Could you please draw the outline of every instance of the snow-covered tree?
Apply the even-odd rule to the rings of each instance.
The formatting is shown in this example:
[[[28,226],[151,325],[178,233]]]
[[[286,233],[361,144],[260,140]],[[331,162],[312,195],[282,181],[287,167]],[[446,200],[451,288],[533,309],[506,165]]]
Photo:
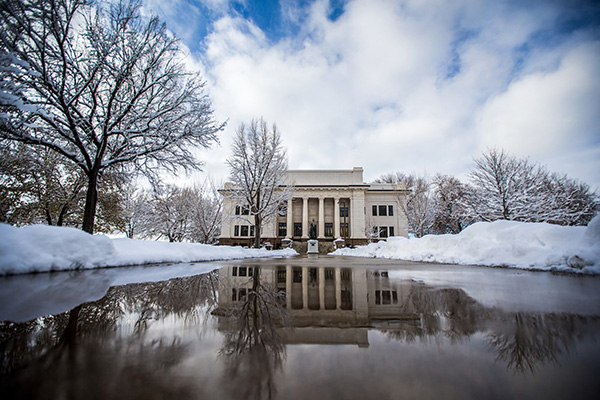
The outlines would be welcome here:
[[[242,207],[247,207],[249,217],[254,219],[255,233],[255,247],[260,247],[261,226],[274,217],[287,205],[287,200],[293,191],[286,180],[287,162],[287,154],[282,145],[280,134],[275,124],[269,129],[266,122],[262,119],[253,121],[248,125],[242,123],[237,131],[232,148],[232,156],[227,160],[230,170],[231,187],[226,187],[224,192]]]
[[[195,242],[205,243],[210,244],[215,243],[220,235],[221,228],[223,199],[217,190],[217,186],[209,178],[203,183],[193,187],[194,197],[195,197],[191,225],[190,239]]]
[[[146,210],[148,214],[143,218],[144,226],[139,230],[142,237],[159,239],[164,238],[172,242],[181,242],[188,238],[190,234],[192,215],[194,211],[195,203],[192,189],[188,188],[183,188],[172,185],[157,186],[154,190],[146,194],[149,206]]]
[[[401,207],[407,218],[409,232],[417,237],[421,237],[432,232],[432,228],[434,220],[434,199],[429,178],[425,176],[419,176],[415,174],[407,175],[401,172],[396,172],[383,175],[374,182],[385,183],[402,184],[412,192],[406,196],[406,202],[400,201]]]
[[[586,225],[596,214],[600,208],[597,194],[591,191],[588,185],[569,178],[567,175],[549,172],[546,168],[524,159],[517,158],[502,150],[492,149],[475,161],[475,168],[469,173],[474,189],[467,197],[467,203],[473,212],[473,217],[486,221],[502,219],[529,222],[546,222],[563,225]]]
[[[438,234],[458,234],[469,225],[475,221],[469,214],[469,210],[465,202],[468,193],[470,193],[470,188],[459,180],[451,175],[445,175],[437,174],[432,181],[434,200],[433,233]]]
[[[108,171],[127,170],[153,177],[161,167],[172,170],[198,168],[200,164],[194,155],[193,146],[209,147],[216,139],[216,134],[224,126],[215,122],[209,99],[204,91],[204,84],[197,75],[185,71],[178,41],[157,18],[143,19],[139,12],[139,4],[125,0],[114,2],[88,2],[84,0],[15,0],[2,2],[0,13],[0,138],[50,149],[78,167],[87,179],[82,229],[93,233],[98,197],[98,183],[102,175]]]

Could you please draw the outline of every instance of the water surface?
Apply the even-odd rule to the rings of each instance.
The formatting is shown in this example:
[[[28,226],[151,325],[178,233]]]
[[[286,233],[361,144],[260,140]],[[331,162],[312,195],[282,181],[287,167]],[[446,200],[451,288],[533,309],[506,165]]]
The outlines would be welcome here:
[[[600,279],[511,270],[323,257],[222,263],[221,269],[189,276],[191,272],[213,269],[201,264],[167,274],[168,267],[78,274],[2,278],[0,286],[1,293],[10,293],[30,287],[25,306],[15,298],[15,305],[1,305],[19,320],[29,314],[34,320],[0,323],[1,398],[135,398],[154,399],[177,398],[313,398],[317,399],[478,398],[597,398],[600,388],[597,378],[600,368]],[[69,311],[46,315],[44,310],[73,304]],[[67,302],[61,299],[60,291],[76,289]],[[54,281],[50,293],[41,281]],[[39,307],[37,300],[46,296],[48,305]]]

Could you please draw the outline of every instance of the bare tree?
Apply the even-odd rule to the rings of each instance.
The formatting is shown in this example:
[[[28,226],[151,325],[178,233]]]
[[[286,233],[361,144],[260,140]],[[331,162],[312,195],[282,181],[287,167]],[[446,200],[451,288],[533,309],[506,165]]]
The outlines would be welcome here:
[[[223,197],[218,193],[217,187],[212,180],[207,179],[204,183],[194,186],[193,190],[195,199],[192,215],[190,238],[192,241],[209,244],[215,243],[220,234],[222,218]]]
[[[139,4],[126,1],[88,4],[85,0],[16,0],[3,2],[0,12],[0,137],[34,146],[41,146],[56,152],[82,170],[88,180],[82,229],[90,233],[94,231],[99,177],[108,170],[126,169],[154,177],[160,167],[171,170],[199,168],[200,164],[196,159],[190,146],[209,147],[216,139],[216,133],[224,127],[214,121],[210,102],[204,91],[204,83],[197,76],[184,70],[179,43],[156,18],[142,19],[139,12]]]
[[[139,232],[142,237],[157,239],[161,238],[165,238],[172,242],[181,242],[189,238],[192,222],[192,215],[196,206],[195,198],[192,189],[188,188],[183,188],[172,185],[157,186],[154,190],[146,195],[148,207],[146,209],[147,214],[143,219],[143,226],[140,227]]]
[[[434,199],[433,233],[438,234],[458,234],[469,225],[474,222],[474,218],[470,214],[466,202],[467,194],[470,193],[471,188],[453,176],[437,174],[434,178],[432,184],[433,185]]]
[[[529,222],[546,222],[564,225],[585,225],[594,217],[599,209],[598,196],[590,190],[588,185],[569,178],[565,175],[550,172],[545,168],[527,160],[514,157],[503,150],[491,149],[480,158],[475,160],[475,168],[469,173],[475,189],[467,198],[468,204],[477,218],[486,221],[502,219]]]
[[[252,120],[249,125],[241,124],[238,129],[232,148],[233,155],[227,161],[230,171],[231,186],[225,188],[224,192],[241,206],[247,208],[250,217],[254,217],[255,235],[255,247],[260,247],[261,226],[277,215],[286,204],[293,188],[286,182],[287,160],[287,154],[281,143],[281,136],[275,124],[269,129],[265,121],[261,118],[260,120]]]
[[[406,202],[401,198],[399,202],[403,211],[407,218],[409,232],[419,237],[432,233],[432,228],[434,215],[434,200],[429,179],[425,176],[419,176],[415,174],[406,175],[401,172],[396,172],[383,175],[374,181],[380,183],[385,183],[402,184],[412,192],[406,196]]]

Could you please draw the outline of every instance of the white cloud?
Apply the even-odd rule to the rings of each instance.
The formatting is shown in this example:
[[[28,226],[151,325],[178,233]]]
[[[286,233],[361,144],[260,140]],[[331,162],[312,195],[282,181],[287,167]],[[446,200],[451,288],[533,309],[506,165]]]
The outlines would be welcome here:
[[[594,31],[575,32],[566,38],[564,32],[555,32],[557,20],[564,11],[558,3],[532,2],[522,5],[506,2],[468,1],[411,1],[357,0],[348,2],[342,15],[335,22],[328,19],[329,1],[318,0],[307,9],[283,7],[284,19],[303,22],[299,34],[273,43],[258,27],[236,15],[225,15],[214,23],[205,39],[202,57],[217,118],[230,120],[219,149],[203,153],[207,162],[206,170],[219,177],[227,174],[224,160],[229,154],[230,141],[239,123],[262,116],[269,122],[278,124],[289,153],[291,168],[349,168],[363,165],[367,180],[394,170],[451,173],[463,178],[475,157],[487,146],[502,146],[519,155],[529,156],[557,171],[562,171],[600,187],[598,105],[600,94],[597,75],[600,53]],[[540,32],[551,39],[537,39]]]
[[[600,107],[600,42],[587,42],[569,50],[561,57],[562,61],[557,71],[532,73],[511,84],[504,93],[490,100],[482,109],[478,129],[481,134],[481,147],[501,147],[522,155],[529,155],[534,159],[548,165],[551,170],[568,173],[585,181],[597,184],[600,167],[599,147]]]

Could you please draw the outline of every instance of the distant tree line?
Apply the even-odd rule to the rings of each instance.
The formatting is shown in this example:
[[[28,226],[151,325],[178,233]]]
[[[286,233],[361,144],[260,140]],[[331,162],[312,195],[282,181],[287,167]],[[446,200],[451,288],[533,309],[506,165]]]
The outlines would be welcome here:
[[[462,182],[453,176],[438,174],[431,178],[427,176],[397,172],[383,175],[376,182],[404,184],[411,192],[402,206],[408,220],[409,232],[417,237],[432,234],[458,233],[471,224],[481,221],[507,220],[526,222],[544,222],[561,225],[587,225],[600,209],[599,197],[587,184],[571,178],[566,175],[548,171],[545,167],[523,158],[518,158],[503,150],[490,149],[474,161],[474,167],[469,173],[467,182]]]

